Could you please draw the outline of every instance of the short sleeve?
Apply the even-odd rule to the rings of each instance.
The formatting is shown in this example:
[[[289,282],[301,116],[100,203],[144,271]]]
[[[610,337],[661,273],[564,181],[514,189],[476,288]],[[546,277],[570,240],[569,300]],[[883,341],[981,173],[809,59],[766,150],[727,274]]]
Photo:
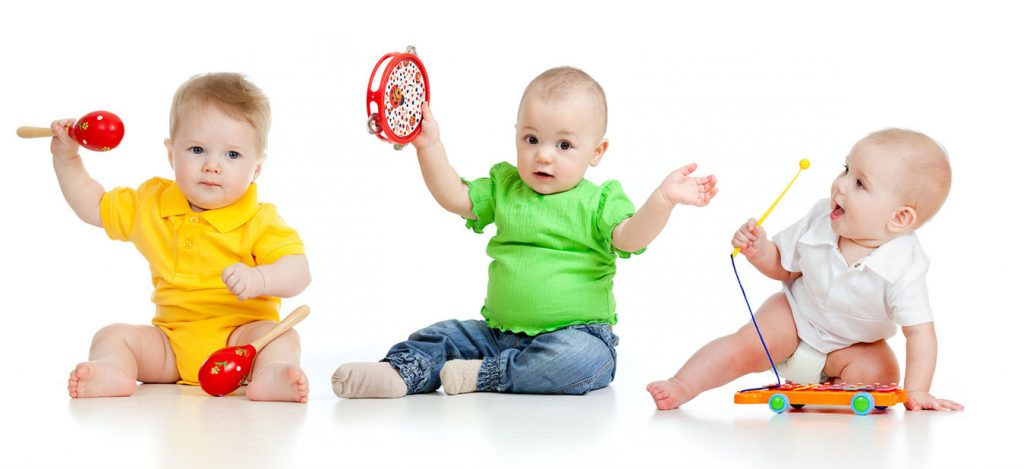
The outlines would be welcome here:
[[[634,252],[627,252],[616,249],[612,244],[612,234],[615,228],[624,220],[634,215],[635,211],[634,205],[624,192],[619,181],[608,181],[601,185],[599,205],[596,223],[599,236],[609,247],[610,251],[622,258],[628,258],[634,254],[640,254],[645,251],[646,247]]]
[[[923,266],[901,276],[887,294],[887,301],[893,321],[900,326],[912,326],[927,323],[933,321],[933,315],[928,298],[926,279],[927,266]]]
[[[801,272],[799,250],[797,249],[800,238],[807,233],[811,226],[812,222],[827,210],[830,204],[829,199],[822,199],[813,205],[806,215],[800,220],[784,230],[776,234],[772,239],[779,250],[781,264],[783,268],[790,272]]]
[[[510,169],[516,171],[515,167],[507,163],[503,162],[492,166],[487,177],[477,179],[470,181],[462,178],[463,183],[469,187],[469,195],[472,206],[472,211],[476,219],[466,219],[466,227],[477,233],[483,233],[484,228],[495,220],[495,196],[498,185],[508,181]]]
[[[263,265],[270,264],[287,255],[305,254],[304,244],[296,231],[289,226],[285,222],[278,214],[275,207],[270,204],[264,204],[261,208],[255,228],[255,239],[252,250],[253,257],[257,265]]]
[[[124,241],[128,241],[137,218],[137,210],[139,203],[139,191],[124,187],[119,187],[103,194],[101,201],[101,221],[105,231],[110,239]]]

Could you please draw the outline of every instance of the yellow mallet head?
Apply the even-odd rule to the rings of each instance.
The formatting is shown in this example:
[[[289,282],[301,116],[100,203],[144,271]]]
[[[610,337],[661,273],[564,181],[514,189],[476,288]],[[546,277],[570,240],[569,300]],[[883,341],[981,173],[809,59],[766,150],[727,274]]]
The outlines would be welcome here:
[[[801,159],[799,163],[800,168],[804,170],[808,169],[810,165],[810,161],[807,159]]]

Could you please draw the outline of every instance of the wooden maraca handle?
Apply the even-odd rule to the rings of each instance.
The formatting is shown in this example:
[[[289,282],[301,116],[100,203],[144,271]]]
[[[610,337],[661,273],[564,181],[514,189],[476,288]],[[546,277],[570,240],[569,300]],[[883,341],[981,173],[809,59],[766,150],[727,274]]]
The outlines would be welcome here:
[[[310,312],[310,308],[306,305],[301,305],[280,322],[264,336],[256,340],[251,344],[255,349],[258,352],[270,342],[289,330],[308,316]]]
[[[36,127],[24,126],[17,129],[17,135],[22,138],[33,138],[50,137],[55,136],[49,127]]]

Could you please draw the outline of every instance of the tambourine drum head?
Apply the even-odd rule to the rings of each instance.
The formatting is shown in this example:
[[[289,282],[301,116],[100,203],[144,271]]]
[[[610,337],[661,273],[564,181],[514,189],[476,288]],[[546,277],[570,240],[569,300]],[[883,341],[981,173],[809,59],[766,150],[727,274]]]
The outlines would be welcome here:
[[[396,137],[404,139],[410,136],[418,127],[422,119],[422,106],[426,98],[426,84],[423,72],[416,63],[408,59],[403,59],[394,65],[383,89],[383,102],[384,106],[383,115],[387,126]]]

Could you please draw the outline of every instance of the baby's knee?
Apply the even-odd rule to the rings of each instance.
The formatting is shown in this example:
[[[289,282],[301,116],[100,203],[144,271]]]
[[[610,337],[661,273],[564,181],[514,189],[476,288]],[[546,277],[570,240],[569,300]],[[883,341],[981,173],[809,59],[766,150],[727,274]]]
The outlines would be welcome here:
[[[740,329],[736,334],[718,339],[725,341],[727,353],[724,365],[731,369],[746,373],[758,372],[770,368],[770,364],[760,339],[757,334],[745,329]],[[780,361],[788,357],[772,357]]]
[[[563,353],[560,360],[569,368],[575,368],[579,374],[592,377],[613,373],[616,360],[616,356],[613,348],[601,338],[589,333],[579,332],[578,336],[574,337],[571,347]]]
[[[610,384],[614,377],[616,369],[616,359],[614,353],[606,346],[581,349],[578,353],[567,356],[565,360],[557,364],[552,364],[546,372],[539,375],[545,377],[543,381],[557,384],[556,389],[539,391],[544,393],[551,392],[558,394],[583,394],[591,390],[602,388]]]
[[[867,384],[876,383],[886,384],[899,382],[900,374],[900,370],[899,365],[894,355],[890,354],[877,354],[851,364],[842,372],[841,380],[850,383],[863,383]]]
[[[764,351],[759,342],[757,347],[743,345],[735,348],[728,355],[722,364],[727,368],[738,371],[745,374],[762,371],[770,366]]]
[[[594,341],[588,342],[586,346],[580,348],[579,353],[571,357],[571,361],[595,374],[601,373],[607,367],[614,364],[615,359],[615,355],[609,346],[599,339],[595,339]]]
[[[116,323],[105,326],[97,331],[94,335],[92,341],[93,344],[100,343],[104,343],[120,341],[125,341],[134,333],[137,326],[120,323]]]
[[[472,330],[479,327],[475,321],[462,321],[455,319],[451,319],[438,322],[410,334],[409,339],[415,341],[435,342],[442,341],[450,337],[470,335]]]
[[[460,328],[462,321],[455,319],[450,319],[448,320],[444,320],[433,324],[423,329],[422,331],[446,331]]]
[[[298,344],[300,341],[300,336],[298,332],[294,329],[290,329],[279,336],[274,340],[277,341],[289,342]]]
[[[299,344],[299,333],[294,329],[289,329],[275,338],[274,342],[291,343]],[[279,323],[272,321],[261,321],[257,323],[254,331],[258,337],[263,337],[279,324]]]
[[[864,365],[861,373],[862,376],[859,382],[868,383],[879,383],[886,384],[899,382],[900,374],[899,366],[896,360],[881,359],[869,362]]]

